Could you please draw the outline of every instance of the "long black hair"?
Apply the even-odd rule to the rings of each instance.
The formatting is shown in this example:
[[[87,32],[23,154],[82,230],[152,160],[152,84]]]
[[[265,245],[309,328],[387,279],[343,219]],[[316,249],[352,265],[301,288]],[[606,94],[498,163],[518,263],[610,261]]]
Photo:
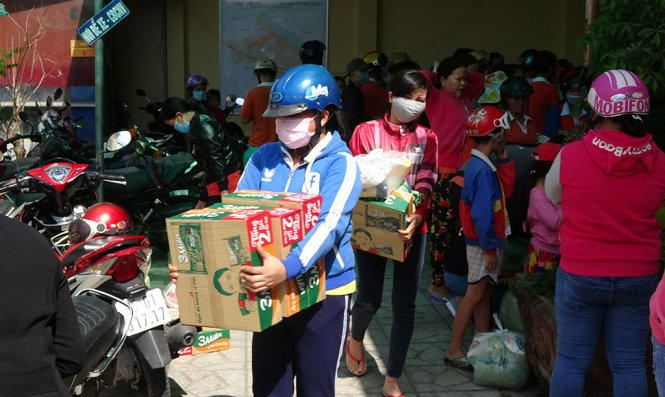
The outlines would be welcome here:
[[[182,98],[178,97],[168,97],[164,102],[162,107],[160,111],[160,118],[164,121],[174,119],[177,113],[185,113],[191,111],[198,111],[197,107],[189,103]]]

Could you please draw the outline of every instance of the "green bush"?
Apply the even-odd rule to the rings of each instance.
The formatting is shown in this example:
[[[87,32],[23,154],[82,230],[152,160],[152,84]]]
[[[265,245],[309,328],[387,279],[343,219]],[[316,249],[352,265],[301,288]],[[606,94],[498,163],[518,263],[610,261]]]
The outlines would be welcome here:
[[[599,15],[589,26],[588,32],[577,41],[578,48],[584,52],[589,45],[590,55],[588,74],[592,79],[605,71],[612,69],[627,69],[639,75],[645,82],[649,88],[651,103],[651,113],[646,122],[660,148],[665,148],[665,112],[656,112],[655,109],[663,109],[665,102],[665,0],[644,0],[637,2],[633,0],[598,0]]]

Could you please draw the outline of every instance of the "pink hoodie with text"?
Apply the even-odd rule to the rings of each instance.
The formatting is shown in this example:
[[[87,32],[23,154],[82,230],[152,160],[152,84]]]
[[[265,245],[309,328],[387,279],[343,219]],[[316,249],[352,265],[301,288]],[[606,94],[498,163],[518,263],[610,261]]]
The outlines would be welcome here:
[[[580,141],[566,145],[561,152],[559,181],[562,188],[561,202],[564,220],[559,230],[561,257],[560,266],[569,273],[583,276],[602,277],[631,277],[655,274],[661,251],[660,242],[661,228],[655,217],[665,195],[665,155],[655,144],[650,134],[640,138],[632,137],[622,132],[603,130],[591,131]]]

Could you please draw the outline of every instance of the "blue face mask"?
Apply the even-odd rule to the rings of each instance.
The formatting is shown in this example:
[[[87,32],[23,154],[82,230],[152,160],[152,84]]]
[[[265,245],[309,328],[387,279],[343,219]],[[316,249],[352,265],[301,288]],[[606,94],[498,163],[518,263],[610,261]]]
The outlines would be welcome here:
[[[177,122],[177,118],[176,117],[176,121],[174,124],[174,129],[179,132],[182,133],[189,133],[190,129],[190,124],[186,119],[185,121],[183,117],[184,124],[180,124]]]
[[[198,101],[203,101],[205,98],[206,91],[204,90],[196,90],[198,91],[193,91],[193,98]]]

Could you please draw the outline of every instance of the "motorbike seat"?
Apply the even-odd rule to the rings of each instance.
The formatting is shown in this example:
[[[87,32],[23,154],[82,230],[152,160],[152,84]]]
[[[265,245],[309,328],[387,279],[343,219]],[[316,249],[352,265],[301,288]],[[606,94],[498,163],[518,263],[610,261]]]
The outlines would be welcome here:
[[[112,236],[104,236],[92,239],[70,247],[63,255],[61,261],[63,266],[67,266],[74,265],[76,260],[84,255],[95,251],[99,249],[114,239]]]
[[[83,380],[91,370],[95,369],[102,361],[107,353],[113,345],[122,329],[124,320],[122,316],[116,311],[112,305],[98,298],[90,296],[80,295],[72,298],[74,305],[81,334],[81,344],[83,352],[83,358],[80,364],[80,369],[76,377],[76,381],[79,382]]]

